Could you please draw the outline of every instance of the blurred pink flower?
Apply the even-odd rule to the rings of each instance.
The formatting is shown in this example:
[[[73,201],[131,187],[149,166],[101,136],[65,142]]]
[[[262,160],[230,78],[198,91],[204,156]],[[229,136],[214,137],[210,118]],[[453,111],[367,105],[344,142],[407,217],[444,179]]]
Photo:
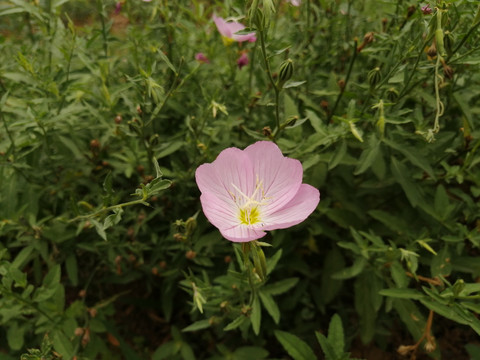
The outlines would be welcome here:
[[[241,69],[245,66],[249,64],[249,59],[246,53],[244,52],[242,52],[241,56],[238,58],[237,63],[238,68]]]
[[[203,63],[208,63],[210,62],[206,55],[201,52],[200,52],[196,54],[195,53],[195,58],[198,62]]]
[[[428,15],[432,13],[433,11],[430,7],[430,5],[428,4],[425,6],[421,7],[421,10],[424,15]]]
[[[196,182],[202,194],[200,198],[204,214],[211,223],[218,228],[223,236],[227,239],[234,242],[246,242],[258,239],[266,235],[265,231],[285,228],[298,224],[306,219],[316,208],[320,200],[320,194],[317,189],[307,184],[302,184],[303,170],[300,161],[285,157],[275,143],[267,141],[259,141],[249,146],[243,151],[237,148],[227,148],[220,153],[214,162],[203,164],[196,169]]]
[[[227,43],[235,41],[240,42],[248,41],[251,42],[255,42],[256,40],[255,32],[243,35],[236,35],[235,33],[245,29],[245,26],[239,22],[233,21],[228,22],[224,19],[213,14],[213,19],[219,32],[223,37],[227,39]]]
[[[298,6],[297,7],[301,5],[301,0],[288,0],[286,1],[290,3],[294,6]]]
[[[118,1],[117,3],[116,1],[114,13],[117,14],[119,14],[121,12],[122,6],[123,5],[121,1]]]

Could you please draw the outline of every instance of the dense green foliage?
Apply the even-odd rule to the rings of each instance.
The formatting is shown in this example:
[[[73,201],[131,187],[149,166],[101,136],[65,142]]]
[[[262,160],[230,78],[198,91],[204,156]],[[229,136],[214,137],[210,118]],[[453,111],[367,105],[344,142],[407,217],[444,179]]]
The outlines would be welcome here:
[[[96,359],[325,359],[337,360],[363,356],[368,343],[387,357],[429,354],[432,358],[459,359],[479,355],[480,314],[480,164],[479,49],[480,9],[474,0],[401,1],[305,0],[297,7],[284,0],[176,0],[126,0],[120,6],[109,0],[0,1],[0,358],[5,359]],[[303,162],[305,182],[320,189],[322,199],[316,211],[303,223],[289,229],[272,231],[258,243],[243,248],[224,239],[202,214],[194,173],[199,164],[213,161],[221,150],[231,146],[243,148],[260,139],[275,141],[286,155]],[[211,18],[214,13],[225,18],[234,17],[256,32],[256,43],[224,43]],[[464,335],[453,349],[441,345],[451,339],[452,327]],[[265,277],[261,273],[260,244],[266,257]],[[242,67],[236,64],[243,53],[250,63]],[[210,61],[195,60],[200,52]]]

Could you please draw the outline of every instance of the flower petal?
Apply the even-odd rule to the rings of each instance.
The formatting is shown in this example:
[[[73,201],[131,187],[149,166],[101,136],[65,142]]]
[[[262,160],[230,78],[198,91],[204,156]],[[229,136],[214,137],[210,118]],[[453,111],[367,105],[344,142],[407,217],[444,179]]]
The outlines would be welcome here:
[[[266,230],[283,229],[298,224],[306,219],[316,208],[320,200],[320,195],[319,190],[308,184],[302,184],[299,190],[293,199],[281,209],[273,213],[263,217],[263,220],[266,225],[262,228]]]
[[[226,202],[221,199],[215,195],[207,192],[201,195],[200,199],[202,206],[203,211],[208,220],[215,226],[220,229],[229,228],[233,227],[239,224],[239,220],[236,216],[237,211],[235,206],[233,202]]]
[[[224,237],[228,240],[235,242],[246,242],[254,240],[261,238],[267,234],[263,231],[255,229],[253,227],[246,225],[238,225],[231,228],[225,229],[220,229],[220,231]]]
[[[213,17],[212,17],[220,34],[225,37],[230,38],[232,38],[232,33],[229,28],[226,21],[222,18],[217,16],[214,14]]]
[[[297,193],[302,182],[303,173],[303,169],[301,164],[298,160],[284,157],[277,145],[272,142],[266,141],[259,141],[247,147],[244,151],[248,156],[253,166],[253,173],[262,183],[265,201],[267,204],[263,207],[262,212],[267,215],[271,214],[283,208]]]
[[[250,160],[243,151],[237,148],[227,148],[220,153],[215,161],[209,164],[204,164],[198,167],[195,174],[198,187],[202,193],[207,192],[218,197],[221,200],[227,203],[235,204],[234,198],[241,200],[244,197],[236,190],[239,189],[247,196],[254,192],[255,184],[255,178],[253,175],[253,169]]]

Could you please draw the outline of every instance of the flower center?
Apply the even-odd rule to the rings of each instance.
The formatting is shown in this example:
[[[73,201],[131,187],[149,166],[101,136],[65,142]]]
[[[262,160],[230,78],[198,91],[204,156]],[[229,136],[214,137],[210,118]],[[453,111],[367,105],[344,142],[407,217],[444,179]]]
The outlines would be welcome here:
[[[241,223],[241,224],[248,225],[252,225],[257,223],[260,222],[260,215],[259,211],[257,207],[253,207],[253,208],[240,209],[239,219]]]
[[[255,189],[252,195],[248,196],[240,189],[233,183],[232,186],[240,196],[238,198],[233,192],[229,192],[235,202],[239,211],[238,217],[240,224],[247,225],[251,225],[256,224],[261,222],[261,211],[259,207],[267,204],[265,195],[263,191],[263,182],[257,178]]]

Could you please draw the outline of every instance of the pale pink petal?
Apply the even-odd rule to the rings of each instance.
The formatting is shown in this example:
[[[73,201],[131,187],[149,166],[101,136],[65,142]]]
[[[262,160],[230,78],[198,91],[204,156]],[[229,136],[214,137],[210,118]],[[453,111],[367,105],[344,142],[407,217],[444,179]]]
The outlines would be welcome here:
[[[262,182],[263,197],[263,201],[266,205],[262,206],[262,213],[271,214],[285,206],[297,193],[302,181],[303,173],[303,169],[301,164],[298,160],[284,157],[277,145],[272,142],[266,141],[260,141],[248,147],[243,151],[248,155],[253,166],[253,176]]]
[[[256,37],[254,32],[248,34],[242,35],[237,35],[236,33],[246,28],[244,25],[238,22],[234,21],[227,22],[224,18],[219,17],[214,14],[212,17],[220,34],[225,37],[234,40],[238,42],[245,42],[243,41],[256,42]]]
[[[219,229],[223,236],[228,240],[235,242],[246,242],[258,239],[266,235],[266,233],[251,226],[243,225],[238,225],[228,229]]]
[[[215,226],[220,229],[229,228],[233,227],[239,224],[239,220],[237,216],[238,210],[234,203],[231,201],[224,201],[218,197],[208,192],[206,192],[201,195],[200,199],[202,206],[203,211],[209,222]]]
[[[319,190],[308,184],[302,184],[299,190],[292,200],[281,209],[271,214],[263,216],[262,220],[266,225],[262,228],[266,230],[283,229],[298,224],[306,219],[316,208],[320,200],[320,195]]]
[[[239,188],[244,194],[248,196],[253,193],[255,186],[255,178],[253,174],[253,169],[249,157],[241,150],[237,148],[227,148],[220,153],[215,161],[210,164],[204,164],[198,167],[196,171],[196,181],[201,193],[208,192],[227,202],[230,200],[234,204],[234,199],[241,200],[245,199],[238,191]]]
[[[233,33],[228,25],[228,24],[223,18],[219,17],[214,14],[213,17],[213,19],[220,34],[225,37],[230,38],[232,38]],[[240,29],[241,30],[236,30],[238,31],[242,30]]]

